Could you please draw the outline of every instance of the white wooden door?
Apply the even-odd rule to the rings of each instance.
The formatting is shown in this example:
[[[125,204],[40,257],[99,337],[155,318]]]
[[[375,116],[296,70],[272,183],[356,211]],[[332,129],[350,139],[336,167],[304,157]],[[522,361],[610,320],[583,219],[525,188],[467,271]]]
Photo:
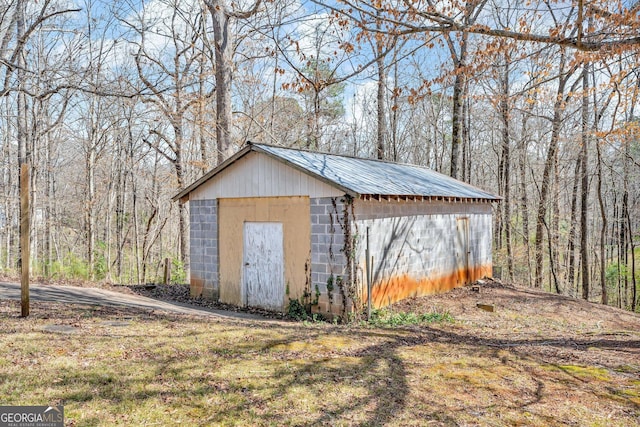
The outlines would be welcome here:
[[[260,307],[272,310],[283,310],[285,291],[284,274],[283,228],[282,223],[270,222],[244,222],[244,228],[243,299],[248,306]]]
[[[456,249],[455,247],[456,255],[457,268],[458,284],[466,284],[470,282],[469,265],[470,250],[469,227],[469,220],[466,216],[461,218],[457,218],[457,222]]]

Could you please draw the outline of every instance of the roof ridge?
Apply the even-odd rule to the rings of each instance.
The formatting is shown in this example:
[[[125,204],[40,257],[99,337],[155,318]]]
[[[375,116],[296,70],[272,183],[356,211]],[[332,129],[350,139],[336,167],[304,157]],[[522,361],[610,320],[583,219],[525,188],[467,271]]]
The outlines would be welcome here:
[[[471,183],[455,178],[426,166],[411,163],[395,162],[390,160],[386,160],[360,157],[353,155],[345,155],[313,150],[306,148],[302,148],[286,147],[281,145],[277,145],[265,143],[259,143],[248,141],[245,143],[249,146],[262,146],[272,148],[301,152],[317,155],[331,156],[348,159],[374,162],[384,164],[416,168],[438,175],[448,180],[452,180],[460,185],[460,184],[470,187],[475,190],[479,190],[486,193],[490,194],[490,192],[479,187]]]
[[[247,141],[246,144],[253,146],[263,146],[275,148],[309,153],[312,154],[318,154],[338,157],[358,160],[362,160],[396,165],[416,167],[423,169],[427,169],[436,173],[440,173],[426,166],[418,165],[414,164],[381,159],[360,157],[355,155],[345,154],[338,154],[324,151],[314,150],[307,148],[303,148],[287,147],[282,145],[278,145],[266,143],[262,143]]]

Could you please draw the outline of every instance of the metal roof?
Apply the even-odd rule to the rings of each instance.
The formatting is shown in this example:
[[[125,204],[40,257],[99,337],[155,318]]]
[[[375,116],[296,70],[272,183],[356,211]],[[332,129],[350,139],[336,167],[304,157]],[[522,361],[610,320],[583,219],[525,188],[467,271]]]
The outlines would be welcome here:
[[[290,148],[285,148],[249,142],[245,148],[175,196],[174,200],[184,197],[200,185],[251,151],[264,153],[340,189],[354,196],[411,197],[438,197],[462,199],[479,199],[497,201],[500,197],[460,181],[427,168],[412,165],[323,153]]]

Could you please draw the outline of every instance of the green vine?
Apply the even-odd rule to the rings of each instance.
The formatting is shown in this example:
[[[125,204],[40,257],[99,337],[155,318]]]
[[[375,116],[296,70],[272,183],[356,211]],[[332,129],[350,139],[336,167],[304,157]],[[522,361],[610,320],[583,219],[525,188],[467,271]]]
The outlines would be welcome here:
[[[328,295],[329,305],[331,305],[333,301],[334,280],[334,278],[333,274],[331,274],[327,281],[327,285],[326,286]]]
[[[346,258],[345,275],[338,284],[342,296],[343,308],[343,319],[349,319],[348,314],[357,312],[359,301],[359,296],[357,290],[356,258],[357,238],[357,225],[353,222],[355,233],[354,235],[352,231],[352,218],[355,218],[354,199],[351,195],[346,195],[341,200],[343,207],[341,227],[344,235],[344,244],[342,250]]]

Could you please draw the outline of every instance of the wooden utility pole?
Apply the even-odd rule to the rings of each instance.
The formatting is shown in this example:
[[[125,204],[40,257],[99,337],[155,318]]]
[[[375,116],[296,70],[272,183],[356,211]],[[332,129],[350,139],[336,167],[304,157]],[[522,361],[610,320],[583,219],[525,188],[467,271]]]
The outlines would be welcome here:
[[[30,189],[30,168],[29,164],[30,152],[27,142],[26,122],[27,112],[25,96],[23,85],[25,81],[24,60],[23,52],[19,52],[18,57],[17,78],[18,82],[17,111],[18,162],[20,169],[20,256],[21,278],[21,315],[26,318],[29,314],[29,277],[30,255],[30,211],[29,207]],[[16,1],[16,8],[17,17],[16,22],[17,39],[20,43],[25,35],[24,24],[24,1]]]
[[[22,163],[20,175],[20,252],[21,274],[21,316],[26,318],[29,314],[29,277],[30,255],[30,225],[29,190],[30,184],[29,163]]]

